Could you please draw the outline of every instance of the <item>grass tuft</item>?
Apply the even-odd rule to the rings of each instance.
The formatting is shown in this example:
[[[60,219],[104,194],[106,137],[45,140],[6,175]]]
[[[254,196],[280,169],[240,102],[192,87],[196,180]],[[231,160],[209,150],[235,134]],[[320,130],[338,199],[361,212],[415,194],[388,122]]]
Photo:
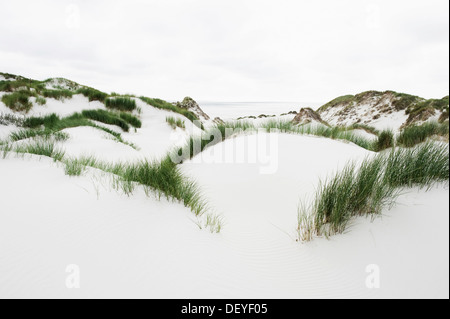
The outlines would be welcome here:
[[[136,117],[135,116],[125,112],[120,112],[118,116],[132,126],[136,128],[141,128],[142,126],[142,122]]]
[[[66,141],[69,137],[67,133],[63,132],[55,132],[48,130],[21,129],[23,130],[15,131],[17,132],[12,132],[9,137],[12,142],[15,142],[21,140],[37,137],[41,137],[45,139],[54,138],[54,140],[59,142]]]
[[[144,102],[156,108],[171,111],[182,115],[189,119],[191,122],[196,123],[200,121],[200,120],[194,113],[182,108],[163,100],[141,96],[140,99]],[[201,125],[202,127],[201,128],[203,129],[203,125]]]
[[[130,127],[127,122],[115,114],[104,110],[99,109],[97,110],[85,110],[81,113],[85,118],[104,123],[105,124],[114,125],[120,127],[123,131],[128,132],[130,128]]]
[[[99,101],[103,103],[108,96],[108,94],[92,88],[86,87],[85,87],[78,89],[76,92],[76,94],[81,94],[88,98],[90,102],[95,101]]]
[[[107,108],[112,109],[131,112],[137,108],[135,100],[132,99],[128,97],[116,97],[114,98],[109,98],[105,100],[105,104]]]
[[[32,108],[32,104],[29,99],[30,95],[28,91],[18,91],[10,94],[6,94],[2,96],[2,102],[9,108],[14,111],[27,113]]]
[[[401,146],[407,147],[411,147],[425,141],[430,137],[435,135],[440,136],[446,137],[448,140],[449,132],[449,126],[448,122],[441,123],[433,122],[426,122],[425,124],[419,125],[408,126],[402,130],[397,138],[397,144]]]
[[[57,90],[53,90],[47,89],[42,91],[42,95],[46,98],[51,98],[62,101],[61,100],[73,98],[72,97],[74,93],[72,91],[65,89]]]
[[[299,240],[310,240],[315,236],[328,236],[344,232],[353,218],[357,216],[374,216],[380,213],[383,208],[394,203],[398,193],[401,188],[414,186],[430,188],[436,183],[449,180],[449,155],[447,146],[434,143],[426,143],[414,148],[408,149],[400,148],[394,149],[388,154],[379,154],[372,158],[366,158],[358,168],[354,163],[348,164],[344,169],[326,182],[321,184],[316,194],[316,199],[307,210],[302,203],[299,209],[298,226]]]
[[[175,128],[178,127],[182,129],[185,129],[185,123],[184,121],[180,119],[176,119],[173,117],[166,117],[166,121],[173,129],[177,129]]]
[[[434,183],[447,181],[449,177],[449,153],[447,145],[440,144],[433,142],[427,142],[412,148],[400,148],[392,150],[387,157],[385,169],[385,180],[391,187],[411,187],[415,186],[428,188],[434,185]]]
[[[86,166],[80,161],[79,161],[76,159],[66,159],[63,161],[65,165],[65,174],[69,176],[81,176]]]
[[[383,131],[379,133],[378,138],[375,144],[374,150],[378,152],[390,148],[394,147],[394,133],[390,130],[383,130]]]
[[[46,100],[45,98],[39,96],[37,97],[36,98],[36,104],[41,106],[45,105],[47,101]]]
[[[56,161],[62,161],[64,156],[65,152],[56,146],[56,142],[50,139],[38,139],[24,145],[19,145],[21,146],[16,147],[15,151],[19,153],[25,153],[38,155],[45,156],[52,158]]]
[[[0,113],[0,125],[6,125],[4,126],[12,125],[19,126],[19,127],[23,125],[24,121],[24,117],[13,114],[6,114]]]

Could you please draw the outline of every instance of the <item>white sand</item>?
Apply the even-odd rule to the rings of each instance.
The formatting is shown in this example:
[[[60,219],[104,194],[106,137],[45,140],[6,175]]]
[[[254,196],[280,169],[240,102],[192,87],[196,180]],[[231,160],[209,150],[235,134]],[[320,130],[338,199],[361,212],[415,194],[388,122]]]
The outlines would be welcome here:
[[[16,127],[12,125],[7,126],[1,125],[0,126],[0,140],[7,140],[11,133],[17,130],[17,127]]]
[[[118,162],[127,162],[146,158],[140,152],[129,146],[114,140],[110,134],[91,127],[77,127],[63,130],[63,132],[69,133],[70,139],[61,145],[65,152],[66,156],[72,157],[89,156],[91,155],[103,161]]]
[[[46,98],[46,104],[42,106],[33,104],[35,105],[33,107],[26,116],[45,116],[54,113],[62,117],[69,116],[76,112],[82,112],[83,110],[100,109],[107,109],[102,102],[96,101],[89,102],[88,98],[80,94],[76,94],[70,99],[60,100],[62,101],[51,98]]]
[[[83,177],[70,178],[64,175],[63,169],[49,159],[33,157],[24,159],[11,157],[0,161],[0,193],[2,197],[0,215],[0,297],[45,297],[72,298],[91,297],[206,298],[283,298],[348,297],[364,298],[399,297],[415,298],[426,297],[448,298],[449,247],[448,188],[439,187],[428,192],[413,190],[400,197],[398,205],[373,222],[363,218],[358,219],[347,234],[335,236],[329,241],[320,238],[306,244],[299,244],[292,238],[296,224],[296,210],[299,198],[310,194],[319,177],[330,174],[350,159],[358,160],[371,153],[352,145],[326,139],[288,135],[279,135],[279,170],[273,175],[260,176],[257,164],[182,164],[182,170],[197,179],[209,201],[225,218],[225,227],[220,235],[198,230],[192,219],[194,215],[181,205],[146,197],[141,190],[131,197],[118,194],[94,170]],[[375,263],[380,267],[380,289],[366,288],[366,266]],[[80,269],[80,289],[66,289],[66,266],[76,264]],[[236,141],[230,140],[207,151],[203,158],[211,161],[216,149]],[[239,137],[237,141],[251,138]]]

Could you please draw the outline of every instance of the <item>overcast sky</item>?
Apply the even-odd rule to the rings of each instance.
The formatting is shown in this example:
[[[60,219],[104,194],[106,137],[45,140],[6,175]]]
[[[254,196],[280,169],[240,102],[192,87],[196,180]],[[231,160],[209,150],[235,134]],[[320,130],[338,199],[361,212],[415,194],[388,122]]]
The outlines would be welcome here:
[[[189,95],[197,100],[224,101],[281,101],[324,102],[341,95],[358,93],[367,90],[394,90],[430,98],[439,98],[449,94],[449,0],[278,0],[274,1],[256,0],[161,0],[157,1],[121,0],[38,1],[34,0],[0,0],[0,71],[18,74],[37,79],[64,77],[108,92],[131,93],[177,100]]]

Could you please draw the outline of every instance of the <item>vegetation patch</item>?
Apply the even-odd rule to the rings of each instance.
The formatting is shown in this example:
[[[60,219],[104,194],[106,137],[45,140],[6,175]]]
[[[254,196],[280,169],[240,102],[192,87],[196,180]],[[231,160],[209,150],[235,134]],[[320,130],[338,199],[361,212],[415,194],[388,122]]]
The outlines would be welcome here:
[[[76,94],[81,94],[88,98],[90,102],[95,101],[99,101],[103,103],[108,96],[108,94],[92,88],[86,87],[82,87],[76,91]]]
[[[119,116],[114,113],[99,109],[97,110],[86,110],[81,113],[85,118],[104,123],[105,124],[114,125],[120,127],[123,131],[128,132],[130,127],[128,123]]]
[[[208,147],[213,146],[232,136],[244,133],[254,133],[262,129],[268,132],[279,132],[292,134],[311,135],[352,142],[357,145],[371,151],[376,151],[376,143],[366,138],[354,134],[350,128],[344,127],[329,127],[322,125],[310,125],[296,126],[291,121],[275,120],[270,120],[259,126],[255,126],[252,122],[242,121],[229,122],[221,124],[217,124],[205,131],[200,135],[196,136],[191,136],[184,146],[176,149],[171,154],[172,158],[177,159],[176,161],[180,163],[192,158],[202,152]]]
[[[136,128],[141,128],[142,126],[142,122],[135,116],[131,114],[124,112],[120,112],[119,115],[119,117],[127,122],[127,123]]]
[[[182,115],[189,119],[191,122],[200,121],[200,119],[192,112],[175,105],[166,101],[159,99],[150,98],[141,96],[140,99],[144,102],[156,108],[171,111]]]
[[[427,109],[434,109],[442,111],[447,110],[448,112],[449,106],[449,96],[447,96],[441,99],[431,99],[422,101],[413,105],[412,102],[406,110],[406,114],[410,114],[410,115],[414,116],[422,112]]]
[[[45,105],[47,101],[46,100],[45,98],[38,96],[35,101],[37,102],[35,103],[41,106]]]
[[[55,90],[51,90],[47,89],[42,91],[42,95],[46,98],[52,98],[57,100],[61,100],[73,98],[72,97],[74,93],[72,91],[65,89]]]
[[[52,158],[56,161],[61,161],[64,156],[64,151],[57,147],[55,141],[48,139],[39,139],[24,145],[21,145],[15,148],[15,151],[19,153],[25,153],[38,155],[45,156]]]
[[[6,94],[2,96],[2,102],[9,108],[14,111],[19,112],[28,112],[32,107],[33,106],[29,99],[30,95],[28,91],[18,91],[10,94]]]
[[[397,138],[397,144],[401,146],[407,147],[411,147],[418,144],[424,142],[428,138],[435,135],[445,137],[448,141],[449,131],[449,123],[447,122],[442,123],[434,122],[427,122],[420,125],[416,125],[408,126],[403,129],[402,130]]]
[[[316,125],[305,125],[299,127],[295,130],[293,132],[298,134],[311,135],[329,138],[339,140],[344,140],[355,144],[363,148],[371,151],[375,151],[375,146],[373,141],[364,137],[357,135],[353,133],[351,128],[343,127],[329,127],[322,125],[314,126]]]
[[[177,129],[175,128],[178,127],[182,129],[185,129],[185,122],[182,120],[178,118],[178,119],[173,118],[175,117],[166,117],[166,121],[173,129]]]
[[[63,162],[65,166],[64,165],[65,174],[69,176],[81,176],[84,171],[86,168],[86,166],[82,160],[78,160],[77,158],[72,158],[68,159],[64,159]]]
[[[46,80],[42,82],[44,83],[51,86],[56,89],[61,90],[65,90],[67,89],[73,92],[75,92],[80,86],[79,84],[73,81],[63,78],[51,78]]]
[[[40,81],[33,80],[31,79],[27,79],[20,77],[16,77],[15,80],[5,81],[0,81],[0,91],[7,92],[24,91],[24,90],[35,93],[39,93],[41,91],[45,89],[45,85]]]
[[[383,130],[380,134],[379,132],[378,138],[375,144],[374,150],[378,152],[390,148],[394,147],[394,133],[390,130]]]
[[[433,184],[449,180],[449,156],[447,147],[434,143],[426,143],[414,148],[405,149],[401,148],[394,149],[388,154],[380,154],[373,158],[368,158],[358,167],[353,163],[348,164],[343,170],[327,181],[319,186],[314,202],[309,207],[303,204],[299,205],[298,232],[299,240],[310,240],[315,236],[327,236],[344,232],[353,218],[357,216],[374,216],[380,213],[383,208],[394,204],[398,192],[401,188],[414,186],[430,188]]]
[[[135,100],[128,97],[116,97],[114,98],[109,98],[105,100],[105,104],[107,108],[113,109],[121,111],[126,111],[130,112],[136,109],[136,104]]]
[[[387,91],[393,94],[395,98],[392,102],[393,108],[397,111],[406,110],[406,112],[412,107],[420,101],[424,100],[419,97],[403,93],[399,93],[391,91]]]
[[[319,113],[323,112],[330,108],[332,108],[338,105],[350,105],[354,100],[355,95],[345,95],[336,98],[322,106],[316,111]]]
[[[1,113],[0,116],[0,125],[4,125],[7,126],[9,125],[22,126],[24,121],[24,117],[13,114],[5,114]]]
[[[47,130],[46,130],[24,129],[26,130],[21,130],[14,132],[11,133],[9,137],[12,142],[15,142],[21,140],[37,137],[41,137],[46,139],[50,138],[54,138],[56,142],[57,141],[66,141],[69,137],[67,133],[61,132],[56,132],[48,130]]]
[[[92,127],[103,131],[113,136],[116,141],[127,145],[137,150],[136,146],[123,140],[120,133],[114,131],[105,127],[96,124],[82,114],[76,113],[72,115],[67,117],[61,118],[55,114],[53,114],[43,117],[33,117],[27,118],[24,122],[23,127],[28,128],[46,131],[52,133],[44,133],[47,134],[53,134],[62,130],[69,128],[84,126]]]
[[[4,77],[5,79],[9,80],[13,80],[17,78],[19,76],[12,74],[0,72],[0,75]]]
[[[384,180],[392,187],[410,187],[417,186],[421,188],[431,188],[435,183],[448,181],[449,177],[449,155],[448,146],[432,142],[427,142],[412,148],[400,148],[394,149],[387,155],[384,176]]]
[[[352,125],[351,124],[350,129],[355,130],[357,129],[366,131],[366,132],[374,135],[377,136],[379,135],[379,131],[375,128],[371,126],[364,124],[356,123]]]

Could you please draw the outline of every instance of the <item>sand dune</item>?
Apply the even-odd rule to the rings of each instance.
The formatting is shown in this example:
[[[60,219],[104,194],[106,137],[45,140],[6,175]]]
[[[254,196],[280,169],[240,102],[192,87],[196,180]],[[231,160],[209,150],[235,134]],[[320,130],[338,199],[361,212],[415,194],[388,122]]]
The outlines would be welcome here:
[[[359,160],[369,153],[351,144],[310,137],[279,135],[280,157],[279,170],[275,175],[261,176],[255,164],[182,164],[182,170],[197,179],[210,202],[223,216],[226,225],[220,234],[199,231],[190,212],[179,204],[147,198],[141,190],[129,198],[112,190],[102,173],[92,170],[83,177],[69,178],[58,165],[44,158],[7,158],[0,164],[0,193],[9,195],[2,198],[0,233],[0,297],[59,297],[66,298],[99,297],[198,298],[280,298],[349,297],[363,298],[384,297],[448,297],[448,187],[437,187],[426,193],[414,189],[400,197],[398,205],[373,222],[364,218],[357,219],[349,234],[335,236],[332,240],[318,239],[304,245],[295,241],[296,206],[301,195],[309,195],[319,179],[334,171],[350,159]],[[80,289],[68,289],[65,284],[67,276],[66,267],[72,263],[80,267]],[[376,263],[380,268],[381,289],[368,289],[366,266]],[[206,157],[214,155],[213,148],[204,153]]]

